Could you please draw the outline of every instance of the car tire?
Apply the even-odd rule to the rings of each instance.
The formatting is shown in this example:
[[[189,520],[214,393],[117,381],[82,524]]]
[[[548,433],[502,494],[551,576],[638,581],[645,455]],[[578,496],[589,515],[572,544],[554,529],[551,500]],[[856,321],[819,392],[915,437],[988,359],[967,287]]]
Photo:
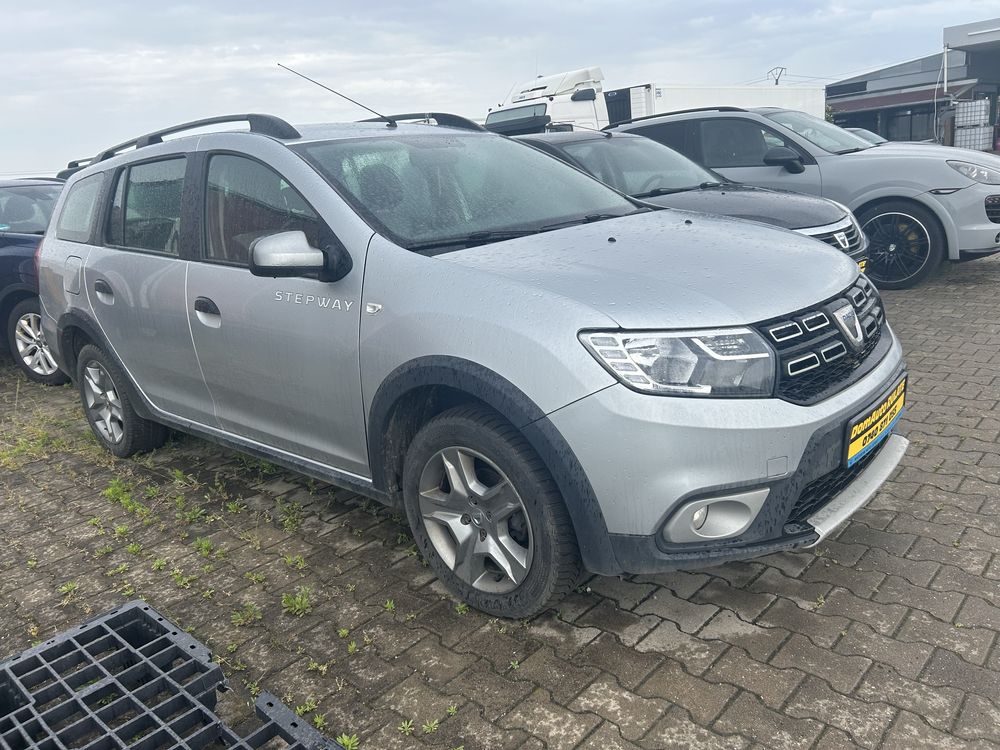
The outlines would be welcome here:
[[[890,201],[873,207],[858,214],[858,221],[869,240],[869,259],[866,274],[880,289],[905,289],[919,284],[938,268],[946,255],[946,238],[936,218],[931,211],[913,203],[902,201]]]
[[[449,590],[469,605],[494,616],[516,618],[534,615],[571,590],[580,576],[581,564],[574,528],[561,495],[545,465],[521,434],[498,413],[483,407],[465,406],[448,410],[428,422],[413,439],[405,457],[402,482],[406,512],[416,544],[434,572]]]
[[[51,386],[63,385],[69,381],[69,377],[59,369],[45,341],[41,327],[40,304],[37,297],[31,297],[22,301],[14,306],[8,319],[6,328],[8,345],[15,364],[25,375],[31,381]]]
[[[164,426],[139,416],[132,405],[126,386],[127,377],[119,366],[99,347],[87,344],[81,350],[77,359],[77,382],[84,411],[91,428],[103,447],[114,455],[122,458],[155,449],[163,445],[166,440],[168,432]]]

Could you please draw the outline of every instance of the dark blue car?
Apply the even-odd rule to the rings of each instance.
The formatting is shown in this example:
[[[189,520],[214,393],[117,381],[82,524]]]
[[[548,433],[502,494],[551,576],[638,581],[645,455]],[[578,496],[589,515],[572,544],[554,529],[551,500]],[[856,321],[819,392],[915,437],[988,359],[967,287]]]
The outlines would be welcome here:
[[[63,183],[52,179],[0,180],[0,320],[3,341],[9,349],[16,365],[33,381],[56,386],[68,381],[67,376],[59,370],[47,347],[41,330],[35,255],[48,224]]]

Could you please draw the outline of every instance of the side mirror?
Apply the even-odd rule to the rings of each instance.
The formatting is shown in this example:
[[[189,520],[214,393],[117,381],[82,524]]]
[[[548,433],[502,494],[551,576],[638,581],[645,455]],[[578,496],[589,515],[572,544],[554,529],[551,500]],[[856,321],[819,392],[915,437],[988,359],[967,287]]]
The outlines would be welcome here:
[[[272,278],[301,276],[310,273],[318,273],[321,280],[328,281],[335,281],[345,277],[352,267],[351,256],[339,245],[331,247],[325,252],[310,246],[303,231],[285,231],[257,238],[250,244],[250,270],[253,275]]]
[[[790,148],[783,146],[777,146],[769,149],[764,155],[763,160],[765,165],[784,167],[789,173],[796,174],[802,173],[805,169],[803,165],[801,156],[795,151]]]
[[[571,95],[571,101],[596,101],[596,90],[593,88],[584,88],[576,91]]]

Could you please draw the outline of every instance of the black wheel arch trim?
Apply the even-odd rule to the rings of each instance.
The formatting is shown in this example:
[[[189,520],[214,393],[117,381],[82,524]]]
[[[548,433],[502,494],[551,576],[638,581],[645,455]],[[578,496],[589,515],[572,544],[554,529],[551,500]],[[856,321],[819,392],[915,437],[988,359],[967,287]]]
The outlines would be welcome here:
[[[564,499],[576,533],[583,564],[589,572],[612,575],[622,572],[613,550],[604,517],[592,486],[577,458],[561,434],[538,406],[517,387],[489,368],[461,358],[446,356],[427,356],[404,363],[386,377],[375,394],[369,411],[368,432],[368,450],[374,488],[390,496],[390,478],[384,439],[390,425],[395,407],[406,394],[418,388],[438,386],[456,390],[484,403],[502,415],[514,425],[546,464]]]

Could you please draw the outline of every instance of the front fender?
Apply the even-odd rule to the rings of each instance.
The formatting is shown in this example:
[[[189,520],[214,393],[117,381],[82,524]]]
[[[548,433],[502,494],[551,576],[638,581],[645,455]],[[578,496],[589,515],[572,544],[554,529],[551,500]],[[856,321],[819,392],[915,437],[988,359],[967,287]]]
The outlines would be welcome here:
[[[395,407],[409,392],[430,386],[438,386],[459,391],[484,403],[502,415],[518,429],[546,465],[563,497],[573,523],[585,567],[592,572],[609,575],[621,572],[612,550],[604,517],[590,481],[569,445],[540,408],[518,388],[498,374],[471,361],[449,356],[427,356],[405,363],[392,372],[376,391],[369,414],[368,447],[373,483],[377,490],[388,492],[390,482],[388,460],[392,450],[403,450],[404,446],[393,446],[390,426]]]

